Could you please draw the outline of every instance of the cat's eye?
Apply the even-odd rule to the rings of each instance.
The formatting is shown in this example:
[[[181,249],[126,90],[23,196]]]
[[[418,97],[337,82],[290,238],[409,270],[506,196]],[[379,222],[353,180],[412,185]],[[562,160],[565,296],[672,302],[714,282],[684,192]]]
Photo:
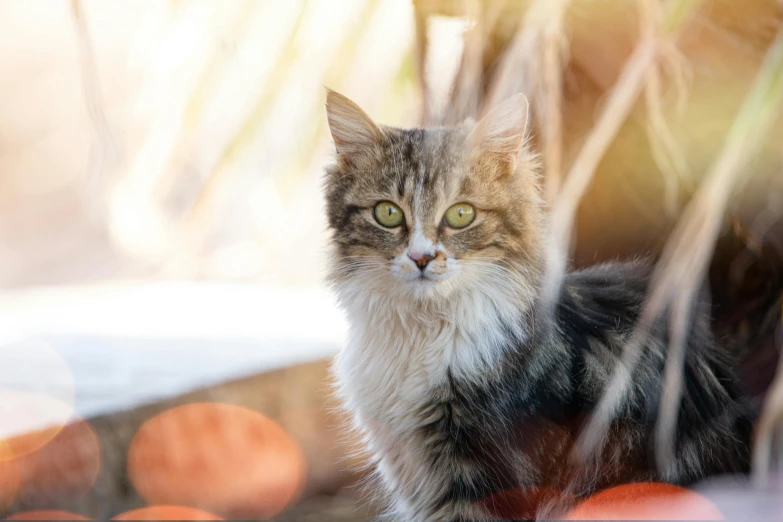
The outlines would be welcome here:
[[[388,228],[394,228],[399,226],[403,223],[404,215],[401,209],[396,205],[387,201],[377,203],[373,210],[373,214],[376,221],[381,225]]]
[[[451,206],[446,212],[444,216],[444,221],[449,227],[457,229],[464,228],[471,224],[475,218],[476,214],[474,207],[466,203],[462,203]]]

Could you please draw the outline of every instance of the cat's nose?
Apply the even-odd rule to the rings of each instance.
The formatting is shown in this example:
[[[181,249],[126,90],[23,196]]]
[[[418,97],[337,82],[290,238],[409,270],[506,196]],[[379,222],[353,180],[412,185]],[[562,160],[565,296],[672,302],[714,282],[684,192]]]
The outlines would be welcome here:
[[[429,262],[434,259],[434,256],[429,255],[420,253],[413,252],[408,254],[409,258],[414,261],[420,270],[424,270]]]

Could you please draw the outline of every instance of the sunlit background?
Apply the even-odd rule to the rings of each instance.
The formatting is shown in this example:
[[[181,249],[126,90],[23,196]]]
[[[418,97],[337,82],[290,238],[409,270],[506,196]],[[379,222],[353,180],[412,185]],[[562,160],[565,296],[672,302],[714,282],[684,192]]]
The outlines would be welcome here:
[[[541,147],[547,198],[553,203],[566,174],[582,175],[581,146],[610,127],[613,114],[623,115],[588,175],[595,178],[576,217],[575,265],[623,255],[656,254],[711,165],[783,19],[778,0],[748,0],[746,12],[736,13],[731,0],[610,2],[494,0],[4,0],[0,10],[0,514],[36,518],[276,518],[280,520],[370,520],[378,508],[361,488],[362,462],[329,389],[328,361],[344,340],[347,325],[323,282],[326,233],[321,192],[321,169],[333,156],[323,105],[326,86],[349,95],[380,123],[408,126],[474,115],[494,85],[526,92],[534,105],[533,144]],[[718,239],[734,246],[719,250],[710,268],[713,281],[730,272],[736,277],[716,290],[717,300],[753,304],[739,312],[717,308],[725,336],[737,344],[769,347],[746,366],[764,375],[757,387],[759,403],[774,374],[783,264],[783,156],[780,152],[781,120],[775,116],[760,152],[736,186],[754,189],[736,195]],[[661,66],[650,64],[638,105],[613,105],[638,35],[635,5],[704,5],[677,48],[660,39]],[[547,56],[504,70],[495,60],[519,52]],[[707,519],[718,509],[705,500],[698,514]],[[736,270],[772,289],[763,295]],[[552,82],[549,57],[560,76]]]
[[[104,518],[149,505],[201,508],[224,517],[270,518],[290,509],[301,498],[310,499],[289,520],[342,510],[345,520],[370,516],[352,488],[341,501],[340,492],[355,481],[340,415],[333,414],[324,359],[340,347],[345,323],[322,284],[325,234],[320,187],[322,166],[332,158],[323,105],[326,86],[347,92],[386,123],[415,125],[420,111],[415,61],[413,5],[395,0],[302,1],[106,1],[26,0],[0,3],[0,302],[0,509],[7,513],[54,508]],[[442,31],[446,52],[435,71],[440,79],[457,65],[461,23],[446,22]]]

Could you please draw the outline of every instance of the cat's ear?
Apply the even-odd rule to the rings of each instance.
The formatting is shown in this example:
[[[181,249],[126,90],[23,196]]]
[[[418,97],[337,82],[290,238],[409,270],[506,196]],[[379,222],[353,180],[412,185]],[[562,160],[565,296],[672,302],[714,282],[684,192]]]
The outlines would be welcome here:
[[[527,135],[529,111],[529,104],[527,98],[522,94],[518,94],[490,108],[479,122],[475,126],[470,135],[470,139],[473,145],[483,151],[509,155],[515,155],[519,153]]]
[[[348,154],[364,149],[377,143],[381,139],[383,132],[361,108],[348,98],[332,90],[327,88],[326,107],[328,123],[338,154]]]

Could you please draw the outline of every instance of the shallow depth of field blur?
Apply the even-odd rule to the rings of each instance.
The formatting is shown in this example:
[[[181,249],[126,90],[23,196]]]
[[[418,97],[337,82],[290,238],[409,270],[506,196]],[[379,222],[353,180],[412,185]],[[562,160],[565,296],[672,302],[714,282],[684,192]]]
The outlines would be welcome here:
[[[96,518],[162,516],[368,521],[377,507],[363,498],[361,463],[329,388],[328,361],[344,340],[347,324],[323,282],[326,232],[321,193],[321,169],[333,156],[323,105],[326,86],[348,95],[379,122],[404,127],[477,115],[488,98],[523,90],[533,103],[533,144],[542,151],[545,192],[553,208],[564,208],[565,250],[574,265],[648,253],[687,267],[683,277],[711,276],[716,301],[736,307],[716,306],[716,326],[747,362],[744,374],[762,373],[753,390],[761,406],[775,374],[783,284],[783,160],[779,89],[783,89],[783,60],[767,50],[780,45],[781,4],[774,0],[748,0],[746,12],[733,9],[731,0],[618,2],[463,0],[4,0],[0,6],[0,514],[50,509]],[[682,35],[656,34],[652,52],[643,56],[644,19]],[[690,22],[666,15],[673,6],[686,6]],[[759,145],[727,153],[733,138]],[[635,15],[643,6],[660,8],[659,17]],[[706,215],[715,228],[687,229]],[[715,167],[716,157],[726,160],[726,172]],[[699,200],[703,186],[714,190]]]
[[[316,505],[302,513],[347,512],[346,519],[368,516],[353,489],[345,502],[338,493],[355,480],[342,443],[344,418],[332,413],[325,362],[341,344],[346,325],[322,283],[325,232],[320,191],[321,168],[332,157],[323,106],[325,85],[348,92],[383,121],[414,124],[418,109],[413,53],[413,6],[396,0],[300,1],[114,1],[21,0],[0,3],[0,314],[0,454],[0,512],[57,509],[103,518],[150,505],[175,505],[198,508],[227,517],[268,518],[282,513],[294,520],[306,515],[289,512],[301,497]],[[446,26],[446,45],[459,45],[458,30]],[[29,432],[50,429],[29,439]]]

